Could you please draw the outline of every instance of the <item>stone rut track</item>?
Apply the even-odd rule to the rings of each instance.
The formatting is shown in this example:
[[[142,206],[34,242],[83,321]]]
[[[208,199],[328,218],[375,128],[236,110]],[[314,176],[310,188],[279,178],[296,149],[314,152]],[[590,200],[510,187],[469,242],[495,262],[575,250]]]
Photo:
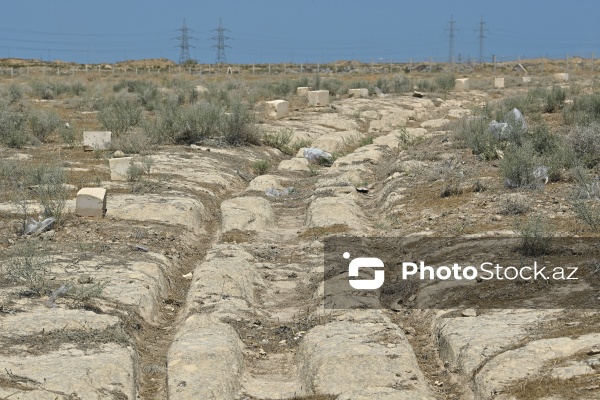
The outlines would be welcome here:
[[[587,388],[578,398],[599,398],[600,388],[594,381],[600,362],[590,348],[600,343],[599,328],[578,325],[583,319],[598,324],[596,313],[566,316],[561,310],[498,310],[464,318],[455,311],[411,310],[324,310],[322,296],[323,236],[329,234],[386,235],[385,216],[407,210],[406,192],[412,189],[406,173],[414,166],[428,166],[427,161],[413,159],[403,148],[406,141],[398,129],[405,127],[409,137],[431,138],[451,118],[468,114],[468,107],[483,95],[475,94],[476,99],[432,100],[407,97],[338,100],[332,108],[303,110],[295,119],[268,122],[266,130],[293,129],[295,137],[334,153],[372,133],[374,142],[355,149],[315,174],[300,154],[287,160],[275,150],[262,148],[200,148],[155,154],[155,170],[172,178],[161,195],[123,195],[124,184],[109,183],[109,214],[104,220],[71,222],[57,237],[77,236],[78,229],[86,229],[89,244],[64,250],[57,258],[56,279],[89,277],[91,281],[111,280],[102,299],[92,306],[69,309],[67,301],[59,298],[53,308],[47,308],[41,299],[14,299],[0,316],[0,398],[39,399],[69,398],[130,399],[243,399],[252,400],[309,398],[322,399],[510,399],[501,393],[510,387],[535,383],[540,376],[558,380],[577,379]],[[275,161],[270,173],[246,182],[236,172],[241,166],[265,157]],[[403,171],[381,180],[382,163],[403,163]],[[290,193],[275,197],[264,194],[269,188],[280,189],[295,187]],[[150,249],[148,253],[131,250],[136,243]],[[359,193],[355,188],[368,185],[369,193]],[[412,216],[411,229],[418,225],[418,216]],[[1,289],[0,300],[10,297]]]

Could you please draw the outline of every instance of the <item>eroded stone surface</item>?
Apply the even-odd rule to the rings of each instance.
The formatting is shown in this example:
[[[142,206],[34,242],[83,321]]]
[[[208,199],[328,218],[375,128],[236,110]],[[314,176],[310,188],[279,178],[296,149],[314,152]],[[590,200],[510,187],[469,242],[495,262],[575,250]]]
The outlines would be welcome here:
[[[260,197],[252,197],[248,196],[231,199],[225,201],[221,204],[222,222],[222,232],[227,232],[233,230],[240,230],[245,231],[249,230],[260,231],[264,231],[274,226],[274,213],[268,200]]]
[[[377,398],[403,398],[434,399],[429,393],[425,379],[419,367],[414,353],[403,332],[383,316],[377,316],[376,312],[365,312],[365,314],[354,320],[337,321],[313,328],[304,338],[299,351],[300,356],[304,362],[302,377],[305,384],[313,393],[339,395],[343,398],[366,398],[375,394]]]
[[[208,316],[198,315],[193,315],[187,318],[178,332],[168,353],[167,364],[169,372],[168,382],[170,399],[205,399],[209,400],[234,399],[241,386],[240,382],[244,366],[242,350],[243,345],[232,327]]]
[[[4,398],[15,398],[31,400],[52,400],[74,396],[81,399],[90,398],[108,399],[123,398],[135,399],[137,391],[136,377],[137,368],[133,349],[109,343],[96,348],[84,350],[77,349],[74,345],[65,344],[57,351],[42,355],[10,357],[6,356],[0,356],[0,363],[3,367],[0,376],[3,380],[13,381],[15,375],[24,379],[16,381],[18,387],[14,388],[0,387],[0,396]]]

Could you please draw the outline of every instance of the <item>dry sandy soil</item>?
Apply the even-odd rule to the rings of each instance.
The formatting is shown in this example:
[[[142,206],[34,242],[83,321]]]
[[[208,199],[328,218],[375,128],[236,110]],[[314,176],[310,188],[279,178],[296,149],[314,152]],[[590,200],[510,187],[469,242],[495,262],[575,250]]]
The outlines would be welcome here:
[[[290,96],[290,116],[279,120],[262,118],[260,126],[264,132],[289,132],[315,147],[339,154],[332,166],[309,165],[300,151],[294,158],[268,146],[229,147],[200,143],[196,146],[162,146],[152,149],[153,169],[138,182],[111,182],[106,153],[84,152],[81,146],[68,147],[55,140],[38,147],[0,148],[2,159],[18,158],[24,163],[43,163],[59,159],[73,184],[62,225],[35,237],[21,237],[18,211],[5,193],[1,202],[0,233],[3,266],[9,263],[11,250],[28,241],[51,255],[48,288],[41,296],[6,280],[0,281],[0,399],[571,399],[600,399],[600,316],[595,309],[540,308],[494,308],[494,299],[482,299],[479,305],[441,309],[418,307],[434,297],[431,290],[417,291],[413,298],[386,308],[343,310],[323,308],[324,237],[339,236],[449,237],[517,237],[517,223],[536,211],[547,216],[557,236],[591,235],[575,217],[569,201],[573,184],[566,179],[535,190],[506,189],[497,160],[481,161],[459,142],[447,126],[485,103],[529,90],[527,84],[498,89],[459,91],[415,97],[411,93],[361,98],[333,98],[327,107],[309,107],[305,98]],[[75,216],[76,189],[92,186],[107,188],[107,215],[101,219]],[[95,115],[68,108],[66,98],[44,102],[78,130],[101,129]],[[51,295],[65,282],[83,289],[106,283],[99,297]],[[532,210],[524,215],[502,214],[503,201],[516,195],[527,198]],[[444,164],[460,174],[458,191],[442,196],[448,181],[445,175],[436,174]],[[252,176],[251,163],[268,158],[272,167],[264,175]],[[587,89],[590,78],[559,83]],[[268,189],[295,188],[279,196],[267,195]],[[548,124],[559,129],[559,117],[547,114]],[[533,85],[552,85],[551,77],[540,77]],[[389,295],[395,300],[407,297],[400,290]]]

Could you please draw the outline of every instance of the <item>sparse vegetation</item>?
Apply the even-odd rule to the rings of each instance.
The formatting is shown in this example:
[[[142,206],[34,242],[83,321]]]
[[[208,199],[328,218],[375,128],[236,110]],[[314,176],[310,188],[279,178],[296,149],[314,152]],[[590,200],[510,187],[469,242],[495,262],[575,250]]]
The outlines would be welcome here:
[[[2,274],[8,281],[14,284],[24,285],[37,296],[44,295],[48,285],[47,279],[51,271],[52,259],[45,248],[38,248],[38,243],[27,241],[13,248],[5,257],[6,262],[4,263]]]
[[[551,231],[546,217],[540,214],[535,214],[519,224],[517,228],[520,234],[521,242],[521,250],[524,255],[535,257],[547,254],[550,244],[549,240],[555,235]]]
[[[107,99],[102,106],[98,114],[98,119],[103,126],[117,137],[127,132],[130,128],[138,125],[142,118],[142,113],[143,109],[139,97],[131,94],[120,94]]]
[[[260,136],[257,128],[254,124],[254,116],[249,110],[247,105],[239,99],[232,102],[229,114],[224,117],[223,138],[227,144],[233,145],[260,144]]]
[[[29,125],[34,136],[41,141],[45,141],[48,136],[55,130],[56,130],[61,123],[60,119],[58,115],[55,111],[49,110],[38,110],[29,112],[28,119]]]
[[[267,173],[271,167],[271,163],[267,160],[260,160],[253,162],[251,166],[253,171],[257,175],[263,175]]]

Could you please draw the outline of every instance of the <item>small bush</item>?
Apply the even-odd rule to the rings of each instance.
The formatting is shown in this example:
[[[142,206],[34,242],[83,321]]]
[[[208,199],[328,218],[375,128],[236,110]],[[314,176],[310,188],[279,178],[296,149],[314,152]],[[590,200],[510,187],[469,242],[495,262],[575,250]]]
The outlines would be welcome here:
[[[504,199],[501,204],[500,214],[509,215],[518,215],[527,213],[531,208],[530,202],[526,196],[520,195],[514,195],[516,196],[511,196]]]
[[[341,80],[332,78],[322,80],[320,86],[322,90],[328,90],[331,95],[341,95],[347,93],[347,88]]]
[[[358,141],[358,147],[361,147],[373,144],[374,138],[374,136],[372,135],[368,135],[363,137]]]
[[[58,133],[64,143],[68,144],[71,147],[75,146],[74,145],[76,140],[75,131],[73,128],[62,125],[63,126],[59,126]]]
[[[286,98],[290,95],[295,92],[297,85],[295,81],[286,78],[286,79],[281,80],[273,82],[269,85],[269,90],[272,95],[277,98]]]
[[[402,93],[412,91],[413,87],[411,80],[404,76],[400,76],[396,75],[393,80],[393,85],[395,94],[396,93]]]
[[[68,195],[68,191],[65,186],[66,182],[66,176],[63,169],[58,163],[53,164],[41,164],[31,167],[28,178],[32,185],[36,186],[35,192],[38,200],[42,206],[43,210],[43,217],[54,217],[56,220],[55,225],[59,225],[62,219],[62,216]]]
[[[501,170],[505,179],[506,177],[507,186],[512,187],[537,188],[541,184],[541,180],[535,176],[536,169],[542,165],[542,161],[535,151],[531,143],[527,142],[520,146],[510,146],[506,149],[504,157],[501,163]]]
[[[148,135],[143,132],[136,130],[120,136],[111,141],[111,148],[115,150],[120,150],[127,154],[148,154],[153,147],[152,140]]]
[[[293,134],[291,130],[287,130],[276,133],[269,133],[267,132],[263,134],[262,140],[264,145],[278,149],[283,152],[290,142]]]
[[[116,92],[126,91],[128,93],[134,93],[138,95],[142,105],[146,110],[151,111],[156,107],[159,93],[158,88],[153,82],[146,80],[123,80],[113,86],[113,90]]]
[[[127,181],[132,182],[139,181],[144,173],[144,167],[136,163],[132,159],[129,166],[127,170]]]
[[[82,303],[86,303],[93,299],[101,297],[104,290],[111,283],[107,279],[102,281],[94,282],[87,284],[78,284],[70,287],[67,293],[67,296],[73,299],[77,302]]]
[[[140,123],[143,109],[140,103],[138,96],[124,95],[118,95],[104,102],[98,114],[98,118],[100,122],[105,128],[113,133],[117,137]]]
[[[600,122],[595,121],[587,125],[577,125],[572,128],[570,134],[573,149],[578,159],[588,168],[592,168],[600,162]]]
[[[546,219],[542,215],[536,214],[525,221],[518,226],[521,239],[521,251],[526,256],[531,256],[535,257],[547,254],[549,247],[549,241],[554,235],[550,230]]]
[[[18,148],[22,147],[30,142],[30,137],[25,131],[26,116],[25,113],[18,109],[7,104],[0,103],[0,142],[7,146]]]
[[[483,160],[489,160],[498,158],[498,142],[488,131],[489,120],[483,117],[473,117],[459,120],[455,125],[453,130],[459,141],[463,142],[468,147],[472,149],[473,153]]]
[[[460,169],[460,163],[456,160],[452,158],[436,164],[430,178],[433,180],[441,179],[443,182],[443,186],[440,195],[443,198],[462,194],[463,192],[461,185],[464,179],[464,174]]]
[[[454,89],[455,83],[455,79],[454,75],[450,74],[445,74],[443,75],[437,76],[434,81],[435,81],[435,86],[438,91],[447,92],[453,89]]]
[[[560,111],[563,107],[566,96],[566,90],[558,86],[554,86],[546,95],[544,101],[542,112],[548,113],[552,113]]]
[[[31,89],[36,97],[47,100],[51,100],[60,97],[64,95],[79,96],[87,89],[80,81],[70,82],[66,82],[62,80],[47,80],[45,81],[35,81],[30,84]]]
[[[379,89],[381,92],[386,93],[392,93],[393,89],[393,87],[391,83],[386,79],[382,77],[379,77],[375,84],[375,87]]]
[[[28,120],[30,128],[34,136],[41,141],[45,141],[48,136],[61,124],[60,118],[56,112],[49,110],[37,110],[29,112]]]
[[[29,290],[39,296],[45,294],[48,283],[47,279],[51,272],[52,259],[48,254],[46,249],[39,249],[33,241],[28,241],[24,243],[16,246],[8,255],[5,259],[3,276],[10,282],[14,284],[25,284]]]
[[[13,105],[17,104],[21,102],[24,96],[24,90],[22,86],[17,84],[12,83],[14,84],[9,85],[6,91],[6,100],[7,98],[9,105]]]
[[[251,164],[252,169],[256,175],[263,175],[267,173],[271,167],[271,163],[267,160],[258,160]]]
[[[581,95],[574,98],[573,103],[563,108],[563,117],[566,124],[571,125],[589,125],[595,122],[600,122],[600,94],[590,94],[588,95]]]
[[[250,113],[246,104],[239,100],[234,100],[231,106],[230,112],[231,113],[224,118],[223,137],[226,142],[231,145],[258,144],[260,143],[260,138],[257,129],[254,125],[254,117],[252,113]]]
[[[577,200],[573,202],[573,210],[575,214],[580,220],[591,228],[595,232],[600,232],[600,204],[598,204],[598,201],[584,200]]]

